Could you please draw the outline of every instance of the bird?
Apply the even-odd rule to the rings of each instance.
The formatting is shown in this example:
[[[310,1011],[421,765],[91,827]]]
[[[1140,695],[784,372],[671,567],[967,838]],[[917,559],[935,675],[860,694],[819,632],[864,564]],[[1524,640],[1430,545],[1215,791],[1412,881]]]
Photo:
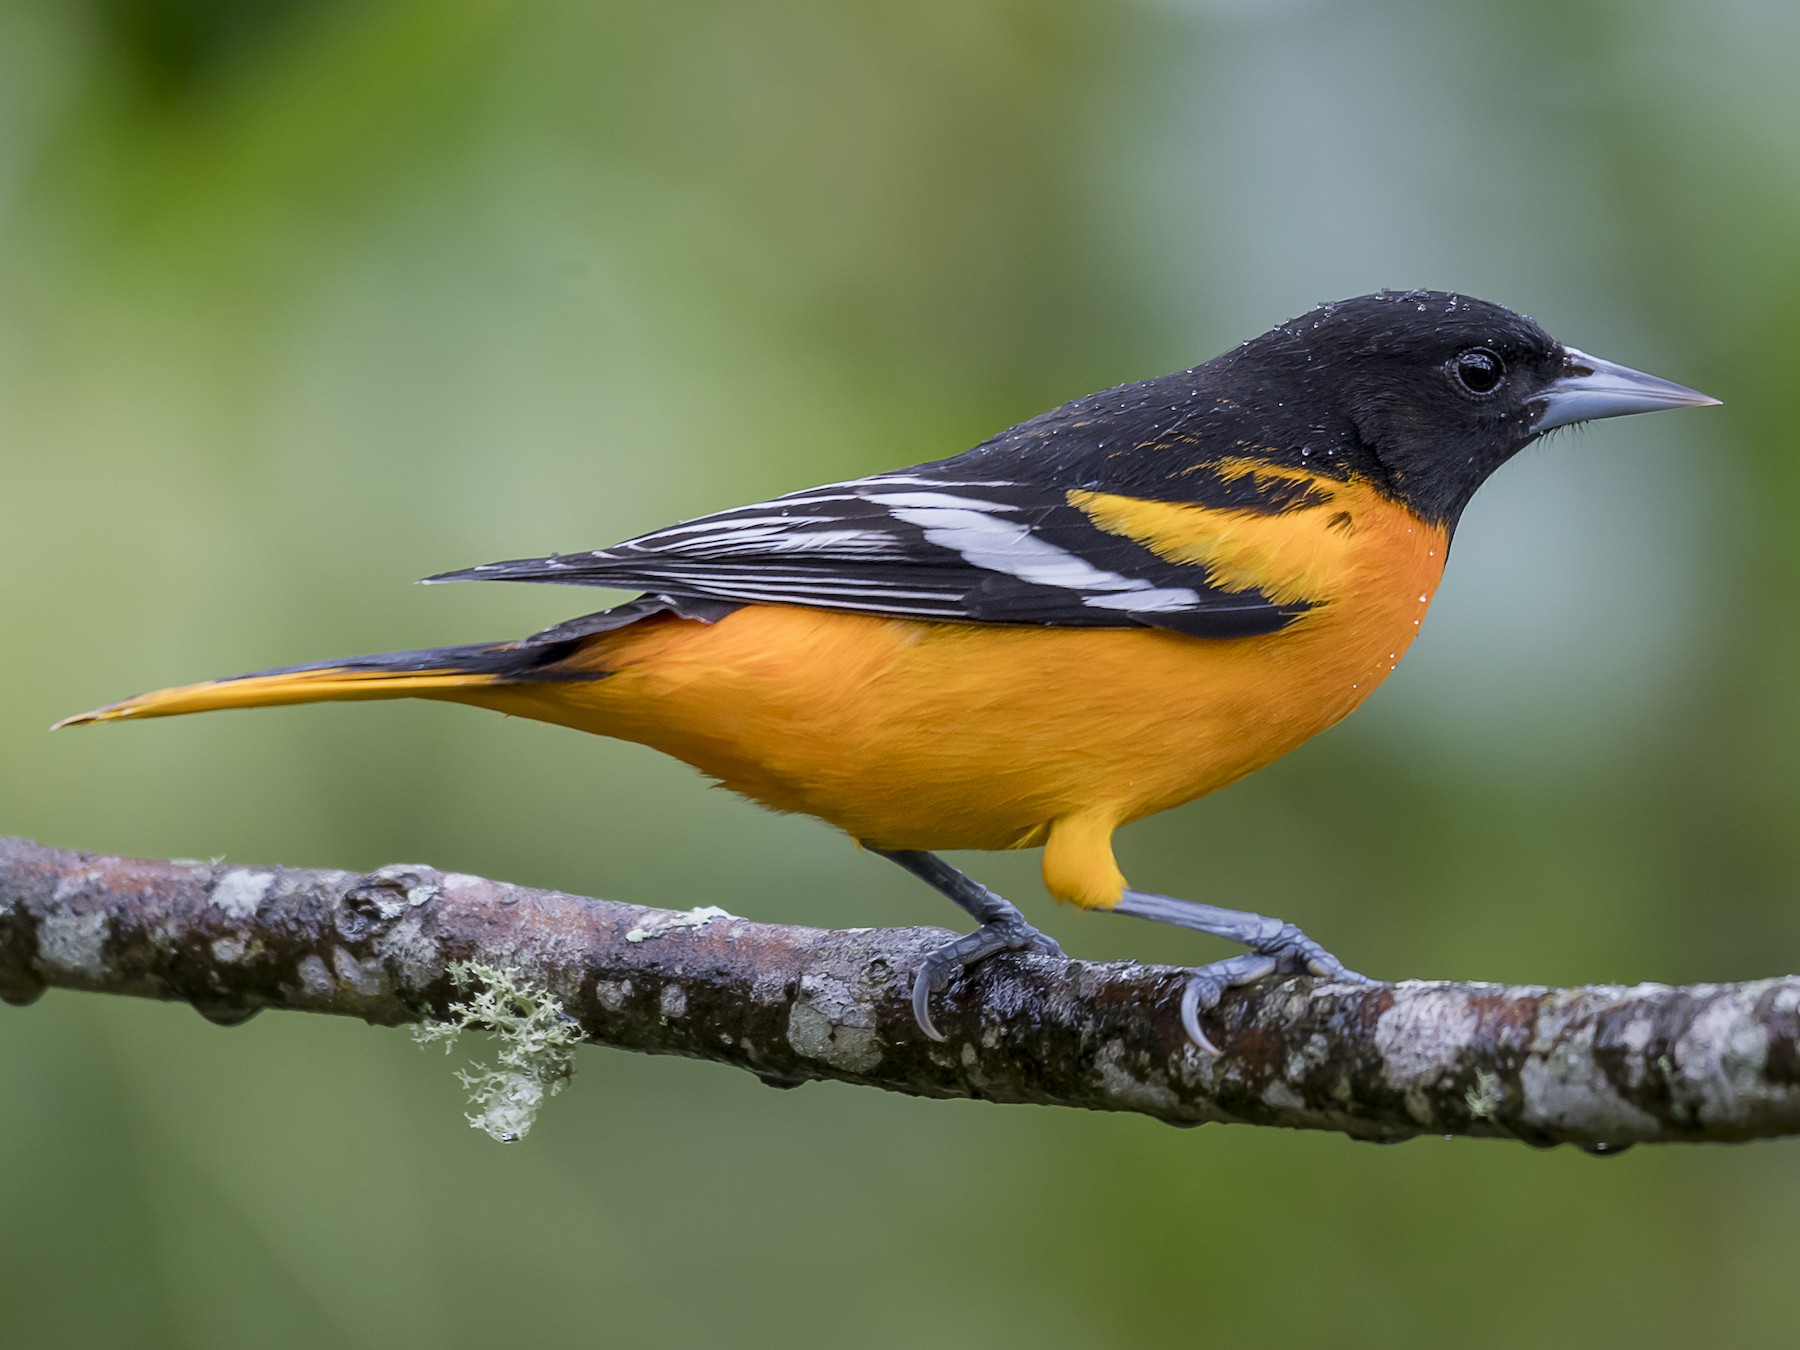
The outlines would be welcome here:
[[[520,639],[323,661],[155,691],[64,720],[63,726],[252,706],[413,697],[465,704],[652,746],[769,809],[815,815],[950,898],[977,926],[923,956],[910,989],[918,1029],[940,1041],[930,1002],[971,967],[1001,952],[1063,954],[1015,905],[939,856],[942,851],[1042,849],[1043,882],[1056,900],[1213,934],[1246,950],[1189,971],[1178,1012],[1190,1040],[1218,1055],[1200,1019],[1230,990],[1280,973],[1372,984],[1293,924],[1254,912],[1132,889],[1117,864],[1111,840],[1120,826],[1222,789],[1345,718],[1388,676],[1421,629],[1465,506],[1495,471],[1536,438],[1571,424],[1719,400],[1558,342],[1528,316],[1457,292],[1388,290],[1326,304],[1188,370],[1092,393],[1013,426],[962,453],[685,520],[600,550],[494,562],[426,578],[542,583],[639,591],[638,597]]]

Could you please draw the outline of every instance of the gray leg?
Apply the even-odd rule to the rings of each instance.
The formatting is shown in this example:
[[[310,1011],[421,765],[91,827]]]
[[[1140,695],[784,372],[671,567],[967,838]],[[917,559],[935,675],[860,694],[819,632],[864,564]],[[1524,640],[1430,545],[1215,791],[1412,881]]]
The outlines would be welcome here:
[[[1184,993],[1181,1011],[1184,1026],[1193,1042],[1211,1054],[1219,1053],[1200,1027],[1199,1012],[1216,1006],[1227,989],[1248,985],[1271,974],[1308,973],[1321,978],[1361,984],[1377,983],[1351,970],[1293,924],[1261,915],[1127,889],[1112,912],[1188,928],[1248,946],[1249,953],[1216,961],[1195,970]]]
[[[1063,956],[1055,941],[1030,925],[1018,909],[997,894],[929,852],[914,850],[885,850],[866,845],[869,851],[889,859],[942,893],[979,922],[979,929],[929,952],[915,976],[912,997],[915,1020],[931,1039],[943,1041],[929,1014],[929,996],[945,987],[955,974],[1001,951],[1016,950]]]

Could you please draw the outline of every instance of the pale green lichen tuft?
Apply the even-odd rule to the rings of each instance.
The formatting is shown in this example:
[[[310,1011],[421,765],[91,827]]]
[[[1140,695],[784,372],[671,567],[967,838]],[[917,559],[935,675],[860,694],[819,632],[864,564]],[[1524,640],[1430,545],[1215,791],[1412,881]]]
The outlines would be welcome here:
[[[450,1020],[429,1020],[413,1029],[419,1045],[443,1044],[447,1053],[464,1031],[474,1029],[488,1032],[499,1040],[502,1049],[494,1065],[478,1064],[456,1074],[475,1110],[466,1116],[472,1126],[501,1142],[515,1142],[528,1134],[544,1101],[560,1092],[573,1073],[572,1049],[585,1038],[579,1025],[550,993],[526,984],[518,970],[469,961],[453,963],[448,972],[458,990],[474,989],[472,998],[449,1006]]]
[[[1505,1089],[1499,1077],[1487,1069],[1478,1068],[1475,1073],[1475,1085],[1465,1092],[1465,1101],[1472,1117],[1477,1120],[1491,1120],[1505,1100]]]

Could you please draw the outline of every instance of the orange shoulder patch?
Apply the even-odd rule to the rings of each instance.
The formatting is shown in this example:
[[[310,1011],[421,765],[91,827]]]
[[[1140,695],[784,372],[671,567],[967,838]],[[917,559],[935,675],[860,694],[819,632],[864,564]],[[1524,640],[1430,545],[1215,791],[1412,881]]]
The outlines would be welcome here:
[[[1168,561],[1204,567],[1209,584],[1228,591],[1259,590],[1278,603],[1328,604],[1339,595],[1377,535],[1388,532],[1379,527],[1405,511],[1361,481],[1341,482],[1309,476],[1300,471],[1247,462],[1242,465],[1221,465],[1229,472],[1306,481],[1308,504],[1278,513],[1149,500],[1088,491],[1072,491],[1067,498],[1101,530],[1132,539]]]

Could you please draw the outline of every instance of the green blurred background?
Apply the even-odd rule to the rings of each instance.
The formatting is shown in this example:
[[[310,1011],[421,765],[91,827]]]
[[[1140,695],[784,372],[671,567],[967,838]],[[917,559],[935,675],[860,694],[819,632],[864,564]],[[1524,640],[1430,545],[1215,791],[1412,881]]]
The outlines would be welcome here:
[[[585,597],[553,588],[411,588],[415,576],[494,558],[598,546],[684,515],[951,452],[1072,395],[1193,363],[1318,302],[1387,285],[1456,287],[1530,311],[1564,340],[1719,394],[1723,410],[1607,423],[1521,456],[1470,510],[1437,609],[1411,659],[1359,716],[1241,787],[1127,831],[1121,854],[1136,884],[1281,912],[1372,973],[1546,982],[1739,979],[1800,967],[1793,828],[1800,792],[1794,371],[1800,363],[1800,8],[1773,0],[1443,6],[1426,0],[911,0],[906,5],[478,0],[4,0],[0,5],[0,830],[90,849],[356,867],[404,859],[617,898],[829,925],[949,921],[948,906],[815,823],[764,815],[645,750],[438,705],[360,705],[231,715],[47,737],[53,718],[151,686],[329,655],[516,635],[579,611]],[[399,1032],[274,1013],[227,1032],[180,1008],[59,994],[0,1016],[0,1342],[7,1346],[956,1345],[1783,1343],[1796,1321],[1800,1154],[1792,1145],[1636,1151],[1614,1160],[1469,1141],[1377,1148],[1340,1139],[890,1097],[831,1085],[778,1093],[719,1068],[591,1050],[528,1142],[505,1148],[466,1128],[450,1068]],[[1215,955],[1193,940],[1052,909],[1027,857],[970,858],[1082,955]]]

